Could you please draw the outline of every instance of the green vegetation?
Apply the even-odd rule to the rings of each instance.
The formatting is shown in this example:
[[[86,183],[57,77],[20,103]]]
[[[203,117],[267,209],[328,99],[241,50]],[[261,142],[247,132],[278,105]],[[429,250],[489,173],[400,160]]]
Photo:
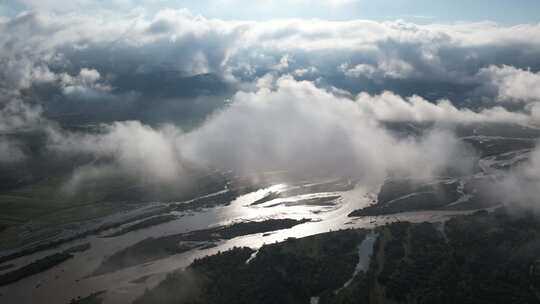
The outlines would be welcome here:
[[[349,216],[372,216],[383,215],[422,210],[434,210],[443,208],[460,198],[460,194],[458,191],[458,181],[423,184],[413,180],[404,179],[387,181],[382,187],[378,195],[378,203],[363,209],[353,211]]]
[[[91,244],[89,243],[85,243],[83,244],[71,247],[65,250],[64,252],[69,253],[77,253],[86,251],[90,249],[91,248]]]
[[[1,247],[12,248],[22,246],[31,241],[38,241],[37,245],[17,251],[5,256],[0,256],[0,263],[40,251],[56,247],[67,242],[75,240],[134,222],[141,221],[141,222],[125,227],[109,236],[117,236],[135,230],[142,229],[176,219],[176,217],[167,213],[174,210],[183,211],[214,207],[221,205],[226,205],[243,193],[252,191],[253,187],[246,186],[242,187],[235,187],[231,186],[231,190],[222,191],[214,195],[204,196],[190,200],[186,203],[177,203],[159,208],[155,208],[122,220],[109,222],[88,230],[78,231],[72,235],[63,237],[56,237],[63,229],[62,223],[75,223],[92,218],[101,218],[106,215],[142,206],[136,203],[106,202],[84,205],[75,205],[40,218],[41,224],[37,227],[32,239],[22,239],[16,229],[8,229],[4,234],[0,233]],[[202,181],[196,191],[203,191],[201,187],[208,187],[207,191],[216,190]]]
[[[271,192],[267,194],[262,198],[251,204],[254,205],[259,205],[280,198],[286,198],[294,196],[313,193],[334,192],[339,192],[352,190],[356,184],[352,180],[346,179],[339,179],[341,180],[328,182],[309,185],[305,185],[297,187],[281,192]],[[313,199],[313,202],[317,203],[319,199]],[[305,200],[309,204],[310,200]],[[333,199],[340,198],[338,196]],[[293,203],[289,203],[290,206]],[[304,205],[307,203],[301,203]],[[329,200],[331,199],[327,198]]]
[[[147,228],[153,226],[169,222],[177,219],[178,217],[176,215],[168,214],[160,215],[146,219],[136,223],[123,228],[117,231],[106,236],[107,237],[114,237],[118,236],[134,231]]]
[[[222,190],[225,182],[211,179],[207,181],[197,180],[198,186],[194,189],[189,190],[176,184],[172,185],[157,185],[144,183],[136,179],[123,176],[113,176],[103,177],[90,183],[85,184],[74,192],[66,188],[70,175],[46,178],[30,185],[7,191],[0,192],[0,207],[3,212],[0,218],[0,224],[4,226],[11,226],[24,223],[30,220],[37,220],[49,225],[55,225],[91,219],[98,218],[117,212],[138,207],[143,203],[154,201],[179,201],[188,200],[207,193]]]
[[[172,273],[155,288],[146,292],[135,304],[166,303],[309,303],[311,297],[318,296],[320,304],[377,303],[463,303],[479,304],[490,303],[540,303],[540,219],[534,214],[509,214],[506,209],[501,208],[491,213],[485,211],[466,216],[459,216],[443,224],[423,223],[419,224],[397,223],[377,228],[379,234],[368,270],[355,276],[350,284],[343,288],[343,284],[351,278],[358,260],[357,248],[367,233],[363,230],[348,230],[333,232],[301,239],[290,239],[282,243],[263,246],[250,261],[245,263],[254,254],[254,250],[247,248],[236,248],[230,251],[197,260],[185,270]]]
[[[191,200],[192,201],[175,204],[171,204],[171,209],[178,211],[183,211],[210,208],[223,205],[229,205],[235,198],[244,193],[239,191],[231,190],[226,190],[216,194],[205,196]]]
[[[15,282],[32,275],[42,272],[51,268],[73,257],[73,255],[65,252],[61,253],[56,253],[45,257],[34,262],[30,264],[4,274],[0,275],[0,286],[7,285]]]
[[[28,157],[23,162],[1,163],[0,168],[0,244],[0,250],[9,250],[21,247],[31,243],[49,242],[59,234],[82,223],[138,208],[149,202],[162,201],[186,201],[210,193],[225,189],[228,182],[221,174],[185,164],[182,180],[176,180],[170,183],[155,183],[146,178],[126,175],[119,170],[106,170],[96,178],[91,178],[80,183],[72,184],[78,170],[84,170],[93,166],[114,166],[108,157],[96,158],[89,155],[67,155],[56,152],[48,146],[47,137],[40,131],[20,132],[12,134],[0,134],[0,137],[5,137],[18,144]],[[74,133],[89,134],[100,132],[96,128],[72,129]]]
[[[260,205],[278,198],[280,198],[283,196],[278,192],[271,192],[267,194],[262,198],[252,203],[251,205]]]
[[[538,286],[539,277],[530,275],[531,267],[540,255],[540,220],[532,214],[524,214],[517,216],[509,215],[506,210],[500,209],[493,213],[479,212],[470,216],[459,216],[447,222],[443,231],[436,229],[434,225],[426,223],[420,224],[396,223],[381,229],[382,236],[377,243],[374,256],[366,279],[360,279],[354,284],[334,297],[320,303],[358,303],[354,299],[348,298],[347,294],[355,294],[368,299],[365,303],[379,303],[383,302],[408,303],[540,303],[539,292],[534,290],[534,286]]]
[[[106,292],[104,291],[100,291],[83,298],[79,297],[75,299],[72,299],[69,304],[99,304],[103,303],[104,299],[101,296]]]
[[[456,180],[435,182],[436,183],[422,183],[416,180],[402,179],[395,179],[387,181],[382,187],[378,195],[378,203],[365,208],[353,211],[349,216],[353,217],[362,216],[373,216],[386,215],[406,212],[436,210],[476,210],[493,207],[501,203],[486,195],[484,191],[476,191],[479,189],[487,189],[493,182],[492,177],[487,176],[471,177],[464,179],[460,182]]]
[[[91,247],[91,243],[85,243],[71,247],[61,252],[58,252],[37,260],[27,265],[0,275],[0,286],[10,284],[25,278],[47,270],[66,261],[74,256],[74,254],[89,250]],[[10,264],[0,268],[0,270],[6,270],[11,268],[14,266]]]
[[[122,221],[106,223],[94,229],[87,230],[73,235],[62,238],[58,238],[48,242],[42,242],[35,246],[23,249],[7,255],[0,257],[0,264],[17,258],[35,253],[41,251],[57,247],[68,242],[74,241],[85,237],[94,234],[111,229],[120,227],[125,224],[145,218],[151,215],[155,212],[164,212],[160,210],[155,211],[151,211],[150,213],[144,213],[127,219]]]
[[[310,185],[306,185],[295,188],[282,192],[282,197],[287,197],[299,195],[312,193],[333,192],[342,192],[351,190],[356,186],[356,181],[348,179],[338,179],[340,180],[320,183]]]
[[[495,156],[501,154],[513,151],[524,149],[531,149],[535,147],[536,143],[536,139],[530,138],[523,139],[519,138],[506,138],[499,137],[495,138],[491,138],[482,140],[478,140],[466,139],[475,149],[475,150],[480,152],[480,156],[483,157]]]
[[[299,303],[307,303],[309,297],[338,289],[351,277],[358,259],[357,247],[366,235],[363,230],[334,232],[301,239],[290,239],[282,243],[263,246],[249,263],[245,263],[255,251],[248,248],[239,248],[195,261],[187,270],[172,273],[154,289],[146,292],[135,304],[158,303]]]
[[[168,256],[188,251],[196,248],[209,247],[209,243],[221,240],[227,240],[235,237],[290,228],[306,222],[310,220],[276,219],[272,219],[260,222],[244,222],[238,223],[228,226],[223,226],[180,234],[167,236],[156,238],[147,238],[112,255],[104,261],[94,273],[96,275],[115,271],[123,268],[148,262],[167,257]]]
[[[4,265],[0,265],[0,271],[4,271],[8,269],[12,268],[16,265],[12,264],[8,264]]]
[[[335,195],[337,196],[321,197],[313,198],[295,201],[286,201],[282,203],[286,206],[304,206],[302,205],[309,206],[332,206],[336,204],[336,200],[338,200],[341,196],[339,195]]]

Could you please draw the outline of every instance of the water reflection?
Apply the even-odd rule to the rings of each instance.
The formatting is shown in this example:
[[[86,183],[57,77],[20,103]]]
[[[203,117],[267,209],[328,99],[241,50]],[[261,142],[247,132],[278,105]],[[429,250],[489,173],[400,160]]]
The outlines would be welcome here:
[[[278,184],[238,197],[228,205],[195,212],[175,213],[183,217],[174,221],[132,232],[113,238],[88,237],[75,243],[90,242],[92,246],[90,250],[77,255],[72,259],[46,272],[30,277],[11,285],[0,288],[1,300],[7,303],[34,303],[36,298],[45,298],[54,303],[68,303],[70,299],[80,296],[85,296],[97,291],[108,290],[104,303],[129,303],[141,294],[147,288],[153,287],[170,271],[187,266],[196,258],[226,250],[236,246],[243,246],[258,248],[265,244],[279,242],[291,237],[298,238],[345,228],[369,228],[395,221],[406,220],[414,222],[429,221],[443,221],[457,212],[416,212],[400,214],[395,216],[364,217],[354,219],[347,217],[352,211],[372,204],[376,197],[378,187],[357,186],[348,191],[302,193],[289,197],[279,197],[258,205],[251,205],[256,201],[272,193],[294,193],[293,189],[299,189],[297,185]],[[291,228],[270,233],[243,236],[218,243],[216,247],[192,251],[171,256],[154,262],[143,264],[95,277],[88,277],[99,265],[105,257],[149,237],[157,237],[185,232],[242,221],[258,221],[272,218],[311,219],[311,221]],[[40,257],[74,245],[70,243],[56,249],[42,252],[13,261],[22,266]],[[285,204],[285,202],[299,202],[319,198],[334,198],[331,204]],[[363,243],[360,254],[364,257]],[[144,276],[145,280],[135,280]]]

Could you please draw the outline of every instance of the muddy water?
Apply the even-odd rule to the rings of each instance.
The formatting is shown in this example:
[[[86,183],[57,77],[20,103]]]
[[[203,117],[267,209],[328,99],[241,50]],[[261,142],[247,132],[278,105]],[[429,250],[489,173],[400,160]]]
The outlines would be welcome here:
[[[90,242],[92,246],[90,250],[75,255],[75,257],[45,272],[24,279],[11,285],[0,287],[0,302],[22,304],[45,300],[50,303],[69,303],[70,299],[80,296],[86,296],[94,292],[106,290],[105,303],[129,303],[143,293],[146,288],[151,288],[164,278],[166,273],[189,265],[194,259],[238,246],[257,248],[265,244],[282,241],[290,237],[302,237],[345,228],[369,228],[395,221],[407,220],[412,222],[431,221],[443,221],[457,212],[420,212],[406,213],[395,216],[366,217],[355,219],[348,218],[348,214],[354,210],[365,207],[374,202],[379,187],[368,188],[358,187],[348,192],[330,192],[300,195],[290,198],[273,200],[257,206],[249,206],[254,202],[273,192],[285,191],[291,187],[284,184],[278,184],[271,187],[247,194],[236,199],[230,205],[197,212],[182,213],[178,220],[111,238],[92,236],[79,241],[66,244],[59,248],[30,255],[11,262],[19,266],[27,264],[39,258],[81,243]],[[147,238],[181,233],[245,220],[263,220],[269,218],[287,218],[298,219],[309,218],[313,221],[284,230],[275,231],[269,234],[258,234],[239,237],[219,243],[216,247],[203,250],[195,250],[149,263],[135,266],[111,273],[93,277],[88,277],[107,256]],[[278,203],[342,195],[334,204],[314,205],[286,205]],[[148,278],[137,283],[131,282],[142,277]]]

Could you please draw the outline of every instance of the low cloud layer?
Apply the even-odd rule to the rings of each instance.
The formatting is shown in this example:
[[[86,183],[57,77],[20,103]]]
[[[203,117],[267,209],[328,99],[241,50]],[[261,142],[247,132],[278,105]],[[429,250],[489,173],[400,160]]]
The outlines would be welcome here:
[[[205,18],[184,10],[165,10],[149,12],[143,10],[122,14],[101,10],[94,15],[27,12],[0,20],[0,132],[7,133],[25,130],[42,130],[46,135],[49,150],[62,154],[82,154],[94,158],[93,162],[75,171],[71,182],[73,186],[112,172],[170,184],[183,176],[185,163],[246,174],[272,170],[350,175],[369,183],[378,183],[391,173],[425,179],[449,171],[468,172],[476,154],[451,132],[455,125],[499,123],[535,126],[540,122],[540,41],[540,24],[503,26],[489,22],[421,25],[403,22],[299,20],[231,21]],[[386,123],[430,123],[434,128],[417,137],[400,137],[387,129]],[[16,141],[0,138],[0,162],[24,161],[26,156]],[[72,132],[72,126],[92,129],[92,132]],[[514,181],[522,181],[522,173],[515,173]]]
[[[0,104],[0,133],[7,133],[23,129],[34,128],[38,126],[43,119],[41,109],[39,106],[32,106],[16,98],[13,98],[4,104]]]
[[[299,81],[290,76],[275,78],[270,74],[258,80],[255,89],[237,92],[231,99],[227,107],[211,115],[200,127],[186,133],[172,125],[152,127],[137,121],[118,122],[102,125],[99,132],[90,134],[70,132],[51,125],[46,128],[50,150],[60,153],[89,155],[105,162],[98,161],[96,166],[86,166],[75,172],[72,183],[76,184],[101,175],[116,172],[155,182],[173,182],[182,177],[184,164],[188,163],[203,167],[249,175],[266,171],[287,170],[293,175],[304,173],[354,176],[368,183],[379,183],[390,174],[426,179],[451,171],[464,173],[469,172],[476,156],[474,151],[453,135],[448,126],[485,123],[530,124],[534,121],[530,113],[509,111],[499,106],[480,111],[456,107],[448,100],[432,102],[417,96],[403,98],[391,92],[375,95],[364,93],[354,96],[341,90],[320,88],[312,81]],[[434,124],[435,128],[419,137],[401,137],[387,130],[383,125],[390,122],[409,122]]]
[[[206,164],[226,168],[236,168],[244,172],[283,169],[300,172],[327,172],[331,174],[343,174],[357,177],[360,176],[367,180],[380,181],[388,174],[393,173],[423,178],[439,174],[448,167],[467,169],[467,158],[461,158],[467,151],[451,133],[435,130],[418,139],[410,138],[397,138],[382,127],[376,117],[362,107],[362,102],[337,96],[328,91],[316,87],[310,82],[305,81],[299,82],[289,77],[278,78],[270,87],[261,87],[255,92],[240,92],[236,94],[230,107],[212,117],[200,128],[184,136],[182,143],[185,148],[184,156]]]
[[[509,111],[502,107],[496,106],[477,111],[466,108],[458,108],[452,104],[449,100],[430,101],[418,96],[414,96],[406,98],[401,97],[391,92],[385,92],[380,95],[371,95],[364,93],[359,94],[356,100],[358,104],[367,113],[371,116],[381,121],[390,122],[433,122],[455,124],[494,123],[523,124],[536,123],[536,119],[531,116],[531,113]]]
[[[150,180],[163,181],[171,181],[180,176],[179,156],[174,145],[174,139],[177,135],[173,128],[154,129],[139,122],[131,121],[129,122],[120,122],[109,125],[104,125],[100,133],[91,135],[83,134],[75,134],[53,130],[49,131],[51,149],[61,153],[79,153],[92,155],[98,158],[111,159],[127,174],[146,178]]]
[[[540,33],[540,25],[534,24],[507,27],[488,22],[480,23],[420,25],[398,21],[393,22],[301,20],[279,20],[262,22],[230,21],[203,18],[185,10],[162,10],[155,13],[140,11],[129,14],[115,14],[111,12],[97,12],[91,16],[81,14],[59,15],[52,13],[26,13],[0,21],[0,46],[3,51],[0,57],[0,78],[5,86],[11,88],[31,88],[37,84],[70,75],[75,78],[83,71],[95,71],[99,77],[95,83],[71,87],[78,92],[82,89],[112,89],[115,94],[137,91],[137,86],[129,87],[133,75],[155,77],[155,72],[177,72],[182,77],[211,73],[237,86],[252,81],[270,71],[285,75],[299,71],[298,75],[356,93],[364,91],[374,94],[388,89],[402,96],[417,94],[425,97],[438,98],[446,97],[457,103],[465,99],[475,100],[480,97],[475,89],[498,81],[517,71],[506,71],[511,67],[535,74],[540,68],[540,44],[536,38]],[[64,87],[66,82],[56,81],[57,86]]]
[[[5,163],[16,163],[25,159],[25,155],[21,149],[19,148],[18,144],[8,140],[0,140],[0,164]]]
[[[540,147],[536,147],[530,154],[528,159],[508,173],[503,175],[499,181],[494,184],[494,187],[489,191],[501,201],[511,205],[516,206],[523,210],[533,210],[540,213],[540,206],[537,199],[540,197]]]
[[[487,68],[483,68],[479,73],[479,78],[487,80],[486,85],[491,87],[495,92],[498,101],[504,102],[527,103],[533,103],[540,102],[540,73],[535,73],[528,69],[526,70],[518,69],[512,66],[502,65],[504,66],[491,66]]]
[[[377,116],[366,104],[373,101],[357,100],[338,96],[307,81],[297,81],[289,76],[270,81],[253,92],[237,92],[227,108],[213,115],[200,127],[190,132],[184,133],[172,126],[153,128],[137,122],[120,122],[104,126],[101,133],[94,135],[77,135],[59,132],[51,133],[50,148],[61,153],[83,153],[111,159],[126,173],[159,181],[172,181],[182,174],[182,164],[186,162],[208,168],[248,175],[267,171],[286,170],[292,175],[309,174],[345,175],[362,179],[366,183],[378,183],[391,174],[425,179],[445,173],[449,169],[464,173],[471,169],[475,154],[449,131],[435,129],[418,138],[412,137],[399,137],[384,128]],[[84,168],[85,175],[79,172],[74,178],[79,179],[84,175],[95,176],[97,167],[91,170]],[[409,103],[401,99],[400,103]],[[465,116],[472,114],[465,112]]]

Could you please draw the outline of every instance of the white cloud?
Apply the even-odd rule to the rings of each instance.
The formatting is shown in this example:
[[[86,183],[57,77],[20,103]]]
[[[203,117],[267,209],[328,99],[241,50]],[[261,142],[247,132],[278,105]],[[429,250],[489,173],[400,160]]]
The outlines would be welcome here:
[[[287,70],[289,67],[289,63],[294,60],[292,60],[289,55],[286,55],[282,56],[278,63],[272,67],[275,70],[280,71]]]
[[[166,9],[153,14],[145,12],[116,15],[110,12],[97,12],[92,16],[77,14],[61,15],[38,13],[25,14],[0,22],[0,46],[3,50],[0,75],[12,87],[28,87],[32,80],[32,71],[38,67],[53,65],[59,68],[72,57],[89,60],[101,60],[101,65],[111,58],[131,58],[135,68],[144,69],[165,65],[171,69],[183,71],[188,74],[211,72],[226,75],[240,66],[250,69],[264,67],[269,68],[281,59],[295,58],[295,69],[314,67],[323,73],[329,57],[319,57],[326,52],[331,52],[339,63],[349,62],[351,75],[362,73],[397,79],[407,79],[413,72],[415,77],[460,83],[470,81],[477,71],[469,71],[468,66],[477,66],[486,58],[503,61],[491,64],[509,64],[516,57],[528,56],[533,60],[540,51],[540,43],[536,37],[540,35],[540,25],[527,25],[506,27],[491,23],[444,24],[419,25],[402,22],[379,22],[362,20],[340,21],[310,20],[277,20],[261,22],[212,20],[185,11]],[[509,55],[496,58],[489,55],[492,49]],[[277,67],[281,67],[291,62],[280,62]],[[104,58],[96,58],[92,51]],[[522,45],[519,50],[514,45]]]
[[[63,153],[80,153],[94,155],[101,158],[112,158],[123,173],[152,181],[163,182],[171,182],[179,177],[181,169],[176,148],[174,144],[174,138],[178,136],[177,130],[171,127],[165,127],[161,129],[155,129],[135,121],[129,122],[117,122],[110,125],[104,125],[101,134],[87,134],[83,135],[68,133],[52,129],[49,130],[49,145],[52,150]]]
[[[412,77],[420,77],[429,68],[440,77],[437,81],[464,82],[478,79],[477,71],[463,68],[463,57],[454,62],[443,49],[468,56],[466,61],[484,57],[479,53],[491,48],[513,50],[513,45],[520,44],[530,55],[540,50],[540,42],[536,38],[540,32],[540,25],[527,25],[508,27],[487,23],[417,25],[401,22],[298,20],[281,20],[261,22],[229,21],[210,19],[194,15],[185,10],[164,10],[152,15],[139,14],[121,15],[102,13],[91,16],[74,14],[64,15],[29,13],[0,21],[0,45],[3,51],[0,58],[2,84],[7,88],[27,88],[34,82],[48,82],[59,79],[66,92],[91,89],[101,91],[109,90],[100,72],[87,61],[107,67],[113,74],[116,66],[108,66],[108,62],[129,58],[135,72],[163,66],[180,70],[188,75],[209,72],[226,76],[237,67],[244,67],[250,70],[249,75],[257,75],[258,68],[270,69],[274,67],[284,72],[289,69],[299,76],[308,72],[322,76],[330,70],[323,64],[330,58],[320,55],[327,51],[342,62],[350,62],[341,69],[351,76],[365,75],[369,78],[383,77],[406,80]],[[479,72],[497,85],[501,96],[534,101],[537,95],[537,73],[506,66],[492,66]],[[78,75],[73,75],[61,70],[74,65],[82,66]],[[56,67],[54,74],[48,66]],[[447,66],[459,62],[459,66]]]
[[[198,130],[185,134],[173,128],[155,128],[136,122],[118,122],[104,127],[103,133],[84,136],[62,133],[51,134],[51,146],[58,151],[90,154],[114,160],[116,168],[137,176],[169,181],[182,174],[182,164],[185,159],[210,166],[245,171],[258,171],[277,167],[299,171],[311,169],[359,175],[364,178],[378,180],[393,172],[422,176],[437,174],[449,165],[465,166],[459,156],[467,150],[449,133],[438,130],[419,139],[396,138],[381,126],[381,122],[400,121],[455,123],[503,122],[524,124],[539,121],[538,92],[538,73],[508,66],[516,58],[538,68],[540,25],[502,26],[490,23],[442,24],[418,25],[402,22],[298,20],[279,20],[260,22],[215,20],[197,16],[185,10],[164,10],[152,15],[144,11],[123,15],[99,12],[94,15],[72,14],[64,15],[28,13],[0,21],[0,90],[4,96],[0,101],[0,130],[7,131],[37,125],[42,120],[41,107],[22,102],[19,93],[37,83],[56,83],[64,94],[85,96],[112,91],[106,80],[115,76],[166,70],[189,76],[205,73],[214,73],[246,89],[235,94],[229,107],[211,117]],[[445,88],[454,85],[491,85],[499,99],[526,102],[528,106],[514,112],[496,106],[476,111],[457,107],[445,99],[433,103],[418,96],[403,98],[396,93],[362,94],[355,96],[336,84],[343,73],[350,77],[365,76],[384,88],[388,80],[397,83],[415,80],[419,83],[440,84]],[[290,76],[279,77],[292,71],[293,75],[300,77],[307,75],[318,83],[296,81]],[[86,168],[79,176],[93,176],[95,171]],[[271,71],[272,75],[256,78]]]
[[[316,87],[309,81],[296,81],[289,76],[277,79],[273,88],[264,87],[255,92],[240,92],[236,94],[230,107],[212,117],[200,128],[184,136],[180,141],[184,157],[205,165],[225,169],[233,169],[240,172],[259,172],[267,170],[285,169],[295,173],[321,173],[350,175],[362,178],[367,182],[379,181],[388,174],[395,173],[418,177],[426,177],[438,174],[448,166],[466,168],[470,159],[461,158],[466,151],[462,144],[449,133],[442,131],[435,131],[420,139],[405,138],[400,139],[393,136],[379,125],[378,121],[353,100],[336,96],[329,92]]]
[[[350,68],[347,64],[340,65],[339,69],[348,77],[356,78],[363,77],[374,80],[381,81],[385,78],[396,79],[404,79],[410,77],[414,71],[414,67],[410,64],[400,59],[390,58],[391,59],[380,60],[376,66],[368,64],[359,64]]]
[[[77,76],[72,76],[66,73],[63,73],[58,77],[64,94],[84,98],[93,98],[101,96],[108,92],[112,90],[111,86],[103,83],[100,83],[101,77],[100,73],[94,69],[82,68]]]
[[[353,67],[349,67],[349,65],[347,64],[343,64],[339,66],[339,70],[343,72],[347,77],[355,78],[364,77],[371,79],[373,79],[377,78],[379,73],[378,69],[374,66],[369,64],[359,64]]]
[[[489,108],[476,112],[466,108],[458,109],[449,100],[440,100],[435,103],[418,96],[413,96],[405,99],[391,92],[386,92],[374,96],[364,93],[359,94],[356,100],[359,106],[370,116],[382,121],[393,122],[437,122],[455,124],[496,123],[525,124],[538,122],[530,114],[517,112],[512,112],[500,107],[495,107]]]
[[[519,69],[512,66],[502,65],[504,66],[491,66],[480,71],[478,76],[494,89],[500,101],[525,102],[525,103],[536,102],[540,102],[540,73],[535,73],[528,70]]]
[[[540,196],[540,146],[537,146],[529,155],[529,159],[514,168],[509,172],[504,172],[498,181],[493,183],[493,187],[488,190],[493,194],[493,198],[506,203],[510,206],[540,212],[540,204],[538,200]]]
[[[163,182],[172,181],[183,176],[182,167],[186,162],[208,168],[227,170],[248,174],[278,169],[289,171],[291,175],[306,174],[348,175],[360,178],[366,183],[378,183],[390,173],[420,178],[428,178],[442,173],[449,167],[466,172],[470,169],[474,155],[465,145],[449,132],[442,129],[435,129],[418,138],[409,137],[401,138],[397,137],[383,127],[378,119],[386,119],[385,115],[374,115],[373,108],[366,107],[366,95],[354,100],[317,87],[310,81],[297,81],[290,76],[277,79],[267,79],[255,92],[238,92],[233,98],[229,106],[211,117],[200,127],[188,133],[183,133],[174,127],[154,128],[135,122],[118,122],[103,127],[102,133],[91,135],[79,135],[51,130],[50,148],[61,153],[84,153],[111,160],[119,172]],[[95,176],[103,169],[110,173],[111,167],[84,167],[74,175],[73,184],[80,183],[82,179]],[[428,110],[428,114],[412,117],[418,120],[439,119]],[[411,106],[408,112],[421,111],[423,107]],[[453,120],[460,115],[473,115],[455,110]],[[372,98],[390,98],[384,96]]]
[[[13,142],[8,140],[4,140],[0,139],[0,164],[3,163],[11,163],[20,161],[25,159],[25,155],[24,153],[17,144]]]
[[[413,73],[414,69],[410,64],[402,60],[398,59],[390,59],[379,62],[379,69],[383,71],[383,76],[396,79],[401,79],[409,77]]]
[[[4,132],[8,133],[20,130],[30,129],[34,129],[40,126],[44,121],[41,107],[37,106],[31,106],[14,97],[4,104],[0,103],[0,132]]]
[[[318,69],[315,67],[309,67],[307,68],[303,68],[297,69],[293,72],[294,76],[301,77],[312,76],[317,74],[318,73]]]

